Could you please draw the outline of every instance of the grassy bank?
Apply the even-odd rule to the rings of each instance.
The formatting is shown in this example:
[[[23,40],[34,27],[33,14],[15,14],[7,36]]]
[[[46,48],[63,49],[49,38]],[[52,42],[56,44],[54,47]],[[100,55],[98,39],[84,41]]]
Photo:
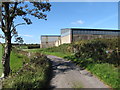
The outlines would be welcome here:
[[[27,62],[28,58],[26,56],[22,55],[21,55],[14,49],[12,49],[11,54],[10,61],[10,65],[12,72],[13,73],[17,71],[21,68],[23,64],[23,60],[26,60]],[[1,64],[2,56],[2,51],[3,49],[1,44],[0,49],[0,77],[2,73],[2,62]]]
[[[10,88],[23,89],[27,89],[38,88],[42,88],[46,87],[46,85],[48,81],[49,68],[50,64],[47,58],[46,57],[46,56],[38,54],[35,57],[31,58],[30,62],[29,62],[25,64],[24,65],[21,69],[18,70],[20,71],[15,72],[17,73],[11,76],[6,79],[5,80],[3,83],[3,88]]]
[[[2,62],[1,64],[2,56],[2,45],[0,43],[0,77],[2,73]]]
[[[120,80],[119,77],[118,68],[115,68],[114,66],[107,63],[102,63],[104,64],[89,64],[86,69],[93,73],[95,75],[100,79],[106,84],[112,87],[113,88],[120,88],[120,83],[119,85]]]
[[[28,56],[28,52],[14,49],[12,49],[11,56],[11,60],[10,64],[11,66],[12,72],[9,77],[4,80],[3,84],[3,88],[7,88],[24,89],[38,88],[42,88],[46,87],[46,84],[47,86],[49,76],[48,76],[50,72],[50,66],[51,66],[49,61],[45,55],[38,53],[32,53],[30,57],[26,57]]]
[[[12,49],[11,54],[10,61],[10,65],[12,72],[12,73],[16,73],[19,69],[23,67],[23,62],[28,62],[29,60],[30,59],[26,56],[22,54],[15,49]]]

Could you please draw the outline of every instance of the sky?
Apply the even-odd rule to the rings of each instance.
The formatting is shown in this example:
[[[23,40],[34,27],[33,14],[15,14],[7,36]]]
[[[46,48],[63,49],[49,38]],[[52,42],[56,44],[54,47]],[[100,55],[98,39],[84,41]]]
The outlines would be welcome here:
[[[78,28],[97,28],[114,29],[118,29],[118,2],[51,2],[52,8],[51,6],[51,11],[46,13],[47,15],[47,21],[45,20],[39,20],[33,17],[30,17],[33,23],[34,24],[29,25],[25,25],[19,26],[18,25],[17,30],[19,34],[19,36],[23,37],[24,41],[24,43],[35,43],[39,44],[40,42],[40,36],[43,35],[60,35],[60,29],[67,28],[73,28],[71,27]],[[15,24],[17,24],[23,22],[20,18],[18,18],[15,20]],[[3,42],[5,40],[0,39],[0,41],[2,41]],[[14,39],[11,41],[14,42]],[[0,33],[1,34],[2,34],[1,30]]]

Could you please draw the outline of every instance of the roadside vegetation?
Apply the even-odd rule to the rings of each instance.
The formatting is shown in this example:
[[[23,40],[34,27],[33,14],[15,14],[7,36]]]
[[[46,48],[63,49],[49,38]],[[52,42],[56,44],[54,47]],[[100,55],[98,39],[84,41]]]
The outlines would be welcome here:
[[[58,56],[64,58],[68,60],[70,60],[80,66],[81,68],[89,70],[89,71],[95,75],[105,83],[111,87],[114,88],[120,88],[119,83],[120,82],[118,70],[119,72],[120,68],[119,66],[120,60],[120,53],[118,49],[118,38],[114,38],[112,39],[99,39],[87,40],[83,40],[69,44],[60,45],[59,47],[55,47],[44,49],[35,50],[30,50],[30,52],[41,52],[47,54]]]
[[[35,49],[40,48],[40,45],[38,44],[13,44],[16,48],[21,49]]]
[[[35,49],[24,49],[25,51],[32,52],[40,52],[47,55],[53,55],[64,58],[66,56],[68,56],[72,54],[72,50],[71,46],[73,45],[69,44],[64,44],[62,45],[61,45],[58,47],[47,48]]]
[[[2,56],[2,45],[0,43],[0,77],[2,73],[2,62],[1,64]]]
[[[3,82],[3,89],[6,88],[23,89],[39,88],[43,88],[47,87],[49,80],[49,76],[48,76],[50,72],[50,67],[51,65],[49,59],[44,55],[40,53],[28,53],[27,51],[23,51],[19,49],[18,48],[17,50],[15,45],[12,49],[11,56],[10,67],[11,65],[11,72],[9,76],[9,77],[6,78]]]
[[[11,59],[10,64],[12,72],[13,73],[17,71],[21,68],[23,64],[23,60],[27,60],[26,61],[28,60],[27,56],[25,56],[17,52],[18,51],[14,48],[12,48],[11,56],[10,59]],[[0,77],[2,73],[2,62],[1,64],[2,56],[3,51],[2,53],[3,49],[3,48],[1,44],[0,49],[1,49],[0,54],[0,59],[1,57],[0,62]]]

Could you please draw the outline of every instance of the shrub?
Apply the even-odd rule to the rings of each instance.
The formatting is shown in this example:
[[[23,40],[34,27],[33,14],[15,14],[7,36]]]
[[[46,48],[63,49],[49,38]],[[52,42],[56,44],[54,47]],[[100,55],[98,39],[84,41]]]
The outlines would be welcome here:
[[[37,53],[35,57],[34,55],[33,59],[32,57],[29,63],[25,63],[23,67],[18,71],[17,70],[16,74],[10,76],[4,80],[3,84],[3,88],[9,88],[22,89],[26,89],[24,90],[35,88],[42,88],[46,87],[46,85],[48,77],[47,75],[49,70],[49,65],[50,67],[49,61],[46,56],[42,55],[38,53]]]
[[[40,45],[38,44],[28,44],[27,47],[28,45],[28,49],[40,48]]]
[[[52,52],[59,52],[67,54],[65,53],[70,53],[74,50],[72,50],[72,45],[70,44],[64,44],[62,45],[61,45],[57,47],[53,47],[44,49],[44,51],[45,51],[49,52],[47,51]]]
[[[114,50],[110,53],[108,53],[107,62],[108,63],[116,65],[114,66],[119,66],[120,60],[120,53],[116,50]]]
[[[106,58],[106,54],[105,50],[107,46],[106,45],[106,44],[100,41],[92,40],[93,41],[83,42],[82,42],[77,45],[76,44],[76,48],[75,46],[76,50],[78,50],[75,54],[76,59],[80,61],[78,61],[79,63],[79,65],[80,63],[82,67],[83,66],[87,64],[87,63],[98,62],[100,63],[106,61],[104,59]]]

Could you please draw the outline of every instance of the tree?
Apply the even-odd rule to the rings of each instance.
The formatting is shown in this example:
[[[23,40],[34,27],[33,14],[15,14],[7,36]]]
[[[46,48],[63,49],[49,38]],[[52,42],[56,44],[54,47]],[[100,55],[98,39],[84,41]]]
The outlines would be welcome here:
[[[17,2],[12,2],[12,1],[15,1],[15,0],[11,0],[11,1],[11,2],[7,2],[2,2],[2,10],[1,15],[2,13],[1,26],[2,24],[1,29],[4,34],[5,41],[5,45],[4,52],[2,59],[3,69],[3,77],[7,77],[9,74],[11,70],[10,67],[10,61],[11,45],[11,40],[13,36],[15,37],[16,41],[20,42],[23,41],[21,37],[18,37],[18,32],[17,34],[16,26],[22,25],[25,23],[20,23],[16,25],[14,24],[14,20],[18,18],[16,17],[22,17],[20,18],[24,20],[27,25],[32,24],[32,22],[30,18],[29,19],[29,15],[33,16],[39,19],[44,19],[45,21],[47,16],[45,12],[48,11],[50,11],[50,7],[51,7],[50,3],[46,2],[48,1],[40,2],[42,1],[38,2],[22,2],[22,0],[17,0]],[[31,1],[36,1],[34,0],[33,0]]]

